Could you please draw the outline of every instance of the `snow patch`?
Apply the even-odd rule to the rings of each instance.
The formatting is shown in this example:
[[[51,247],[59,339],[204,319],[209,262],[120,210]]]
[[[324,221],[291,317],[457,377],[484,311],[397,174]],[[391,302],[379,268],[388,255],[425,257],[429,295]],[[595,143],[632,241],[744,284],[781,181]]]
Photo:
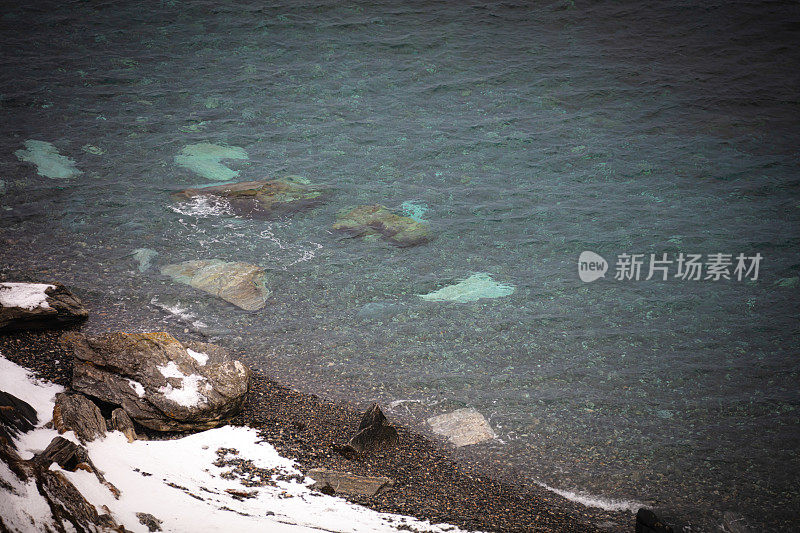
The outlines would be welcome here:
[[[199,365],[204,366],[207,362],[209,358],[207,354],[189,349],[187,349],[188,355],[198,362]]]
[[[176,388],[169,383],[165,386],[159,388],[158,391],[166,398],[184,407],[193,407],[207,402],[207,397],[200,392],[201,384],[206,391],[211,388],[204,377],[194,374],[188,376],[182,373],[174,361],[170,361],[167,365],[156,367],[165,378],[176,378],[181,380],[181,386]]]
[[[129,386],[136,392],[139,397],[143,397],[145,394],[145,390],[142,384],[134,380],[128,380]]]
[[[14,307],[32,310],[37,308],[50,309],[47,299],[46,289],[55,289],[55,285],[31,283],[12,283],[0,283],[0,306],[9,308]]]

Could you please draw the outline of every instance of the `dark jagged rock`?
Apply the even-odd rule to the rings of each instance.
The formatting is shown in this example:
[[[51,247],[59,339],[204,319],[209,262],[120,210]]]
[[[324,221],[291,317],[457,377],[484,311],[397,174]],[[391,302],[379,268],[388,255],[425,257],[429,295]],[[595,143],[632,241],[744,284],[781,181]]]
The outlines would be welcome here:
[[[0,443],[4,443],[12,447],[16,447],[12,439],[22,433],[32,430],[38,422],[37,414],[34,408],[24,401],[6,392],[0,391]]]
[[[635,533],[674,533],[673,528],[665,524],[657,517],[653,511],[645,508],[640,508],[637,513],[636,520]]]
[[[340,214],[333,226],[334,230],[346,232],[354,236],[362,236],[379,235],[392,244],[399,247],[407,247],[422,244],[431,240],[433,236],[429,226],[413,219],[395,214],[382,205],[362,205]]]
[[[360,423],[357,434],[350,440],[349,447],[358,452],[362,453],[397,444],[399,440],[398,434],[395,428],[389,425],[385,416],[377,403],[373,403],[371,407],[364,414]]]
[[[326,494],[339,493],[354,495],[373,496],[380,492],[393,484],[391,479],[384,477],[360,476],[344,472],[341,472],[320,468],[308,470],[308,476],[315,480],[315,484],[310,487]]]
[[[155,532],[162,531],[161,525],[163,521],[158,519],[150,513],[137,512],[136,515],[140,523],[148,528],[148,531]]]
[[[135,429],[133,422],[125,411],[121,408],[113,409],[111,421],[111,429],[118,431],[124,434],[129,442],[132,442],[138,438]]]
[[[98,407],[88,398],[80,394],[58,393],[56,397],[55,405],[53,411],[53,426],[61,434],[71,430],[76,434],[81,442],[88,442],[105,435],[107,431],[106,421]]]
[[[5,464],[13,477],[9,479],[0,479],[0,499],[9,499],[12,495],[20,497],[17,486],[33,482],[38,493],[42,496],[50,511],[50,516],[41,517],[31,515],[26,519],[25,530],[36,531],[125,531],[124,527],[118,525],[109,514],[98,514],[97,509],[83,497],[73,484],[67,479],[61,471],[48,469],[51,462],[32,460],[22,460],[16,452],[8,446],[0,444],[0,461]],[[6,523],[1,529],[9,529]],[[40,524],[37,520],[44,520]],[[58,437],[54,441],[58,439],[66,440]]]
[[[68,333],[62,336],[61,343],[74,353],[72,387],[76,390],[121,408],[135,421],[145,427],[159,431],[189,431],[207,429],[224,424],[242,408],[249,385],[250,371],[242,362],[231,360],[226,350],[210,344],[189,342],[185,345],[167,333],[111,333],[90,337],[76,333]]]
[[[56,463],[65,470],[74,472],[82,463],[93,468],[91,461],[85,448],[61,437],[55,437],[45,450],[36,455],[32,460],[43,468],[48,468],[52,463]]]
[[[88,312],[79,299],[75,296],[60,283],[41,284],[29,283],[0,283],[0,331],[7,331],[19,329],[52,328],[61,327],[85,320],[88,316]],[[20,295],[29,296],[21,299]],[[37,299],[37,294],[42,296]]]
[[[725,511],[723,514],[723,519],[722,523],[727,533],[750,533],[751,531],[746,518],[740,514],[730,511]]]
[[[314,185],[307,179],[295,175],[273,180],[263,180],[233,183],[194,189],[187,189],[175,195],[179,198],[192,198],[198,196],[209,196],[222,198],[228,203],[235,214],[259,218],[272,218],[288,215],[303,210],[309,209],[325,202],[330,194],[328,190]]]

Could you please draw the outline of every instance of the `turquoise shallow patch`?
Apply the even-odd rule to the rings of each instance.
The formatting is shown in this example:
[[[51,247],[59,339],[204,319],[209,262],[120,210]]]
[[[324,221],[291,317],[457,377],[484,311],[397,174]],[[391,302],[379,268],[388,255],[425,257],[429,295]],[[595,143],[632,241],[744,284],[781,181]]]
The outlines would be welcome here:
[[[233,180],[238,176],[239,172],[231,169],[219,162],[226,159],[232,159],[245,160],[249,158],[246,151],[240,147],[224,146],[208,143],[198,143],[185,146],[179,154],[175,156],[176,164],[193,171],[207,179],[217,182]]]
[[[401,205],[402,214],[418,222],[427,222],[424,216],[428,209],[427,205],[413,202],[409,201],[404,201]]]
[[[51,143],[44,141],[30,139],[25,142],[25,149],[15,151],[16,157],[21,161],[33,163],[37,168],[37,173],[42,176],[54,179],[66,179],[83,173],[75,167],[75,161],[65,156],[59,154],[58,149]]]
[[[485,273],[477,273],[464,280],[454,284],[424,295],[419,295],[423,300],[430,301],[448,301],[460,303],[464,303],[476,301],[483,298],[497,298],[507,296],[513,293],[516,288],[512,285],[503,285],[495,282],[489,274]]]

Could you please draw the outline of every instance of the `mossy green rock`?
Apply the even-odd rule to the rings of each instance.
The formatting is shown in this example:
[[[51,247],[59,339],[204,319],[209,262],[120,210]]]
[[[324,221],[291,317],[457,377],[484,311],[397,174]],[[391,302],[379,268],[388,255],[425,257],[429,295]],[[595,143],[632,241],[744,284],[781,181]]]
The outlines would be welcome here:
[[[408,217],[398,215],[381,205],[363,205],[343,213],[338,216],[333,229],[346,232],[357,236],[379,235],[392,244],[401,247],[413,246],[429,242],[433,238],[430,226]]]
[[[316,186],[306,179],[298,176],[289,176],[273,180],[262,180],[241,182],[198,188],[192,188],[184,190],[177,194],[177,198],[192,198],[198,196],[213,196],[224,198],[230,205],[234,213],[259,218],[272,218],[291,214],[295,212],[311,208],[325,202],[329,195],[329,190]]]
[[[224,262],[220,260],[197,260],[167,265],[161,269],[161,273],[170,277],[175,281],[186,284],[229,302],[245,310],[252,311],[260,309],[264,306],[270,293],[269,289],[265,285],[265,273],[263,269],[257,266],[241,262]]]

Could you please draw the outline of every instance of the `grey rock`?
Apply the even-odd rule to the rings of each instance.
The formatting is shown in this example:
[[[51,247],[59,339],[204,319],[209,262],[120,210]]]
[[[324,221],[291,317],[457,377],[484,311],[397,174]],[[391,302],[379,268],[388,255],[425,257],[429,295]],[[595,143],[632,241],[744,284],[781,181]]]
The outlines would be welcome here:
[[[328,493],[341,493],[355,495],[373,496],[393,484],[391,479],[384,477],[358,476],[348,473],[319,468],[309,470],[308,475],[317,482],[311,487],[317,490]]]
[[[167,265],[161,268],[161,273],[180,283],[186,284],[222,299],[242,309],[249,311],[254,311],[263,308],[271,292],[265,285],[265,271],[256,265],[240,262],[224,262],[220,260],[206,260],[188,261],[176,264]]]
[[[62,336],[61,343],[74,353],[72,388],[121,408],[138,424],[157,431],[192,431],[212,428],[224,424],[242,408],[249,385],[250,370],[240,362],[232,360],[225,349],[209,344],[196,342],[183,344],[167,333],[110,333],[92,337],[70,332]]]
[[[361,307],[357,313],[358,318],[374,320],[390,318],[396,314],[401,310],[400,306],[396,304],[388,302],[370,302]]]
[[[119,431],[125,435],[129,443],[138,439],[133,422],[126,412],[122,408],[117,408],[112,412],[111,423],[111,429]]]
[[[105,420],[99,409],[91,400],[80,394],[58,393],[56,397],[55,405],[53,411],[53,426],[60,434],[72,430],[81,442],[92,441],[99,437],[104,437],[108,429]]]
[[[59,283],[49,283],[50,287],[43,289],[46,296],[46,305],[30,308],[7,305],[3,304],[2,292],[11,292],[14,287],[22,284],[0,283],[0,331],[8,331],[20,329],[51,328],[61,327],[83,321],[88,317],[88,312],[79,299]],[[44,284],[23,284],[31,286]]]
[[[492,429],[482,414],[472,408],[465,408],[429,418],[427,423],[435,433],[446,436],[451,443],[458,447],[466,446],[493,439],[495,435]]]
[[[151,266],[152,261],[157,255],[158,257],[158,252],[152,249],[146,248],[140,248],[133,251],[133,258],[138,262],[138,268],[139,272],[146,272]]]
[[[38,422],[38,418],[35,409],[26,402],[6,392],[0,391],[0,443],[4,443],[12,447],[16,447],[12,438],[21,434],[32,430]]]

